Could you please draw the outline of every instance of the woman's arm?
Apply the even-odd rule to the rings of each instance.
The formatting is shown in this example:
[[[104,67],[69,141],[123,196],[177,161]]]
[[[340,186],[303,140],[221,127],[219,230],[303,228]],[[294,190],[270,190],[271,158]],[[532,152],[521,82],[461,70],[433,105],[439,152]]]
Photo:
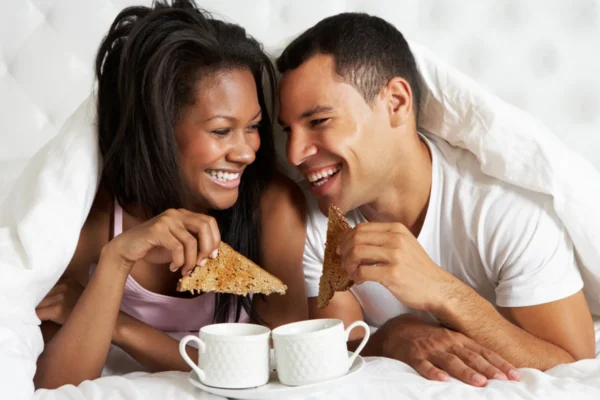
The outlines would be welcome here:
[[[46,343],[44,350],[37,362],[37,369],[34,381],[36,388],[56,388],[69,383],[77,384],[84,380],[100,376],[110,345],[128,273],[121,265],[121,261],[118,256],[110,252],[102,252],[96,271],[62,327],[55,333],[50,341]]]
[[[293,182],[282,176],[278,176],[264,194],[261,203],[261,267],[278,277],[288,286],[287,295],[254,296],[253,306],[264,323],[271,327],[308,318],[308,306],[305,292],[302,260],[305,238],[305,206],[303,194]],[[189,367],[179,354],[179,342],[168,335],[147,325],[123,313],[119,313],[113,343],[121,348],[152,372],[169,370],[190,371]],[[187,352],[194,361],[198,358],[197,349],[187,346]]]
[[[146,324],[122,312],[118,315],[117,324],[113,338],[113,343],[125,351],[151,372],[157,372],[174,370],[187,372],[190,371],[189,365],[184,361],[179,352],[179,342],[165,333]],[[198,360],[198,353],[197,349],[187,345],[187,351],[191,359]]]
[[[305,214],[305,201],[303,193],[292,181],[279,174],[273,181],[263,196],[261,203],[261,220],[260,235],[261,267],[280,279],[287,285],[288,289],[285,295],[274,294],[267,296],[254,296],[253,307],[264,324],[272,328],[287,323],[308,319],[308,306],[304,282],[302,259],[306,235]]]
[[[67,384],[78,384],[82,381],[99,377],[106,360],[109,348],[115,334],[115,329],[126,280],[134,264],[144,258],[151,263],[158,264],[169,262],[176,268],[191,268],[197,263],[198,257],[207,258],[218,244],[214,239],[216,223],[211,217],[182,210],[169,210],[164,213],[119,235],[103,248],[94,274],[72,309],[63,306],[57,307],[40,305],[37,310],[41,320],[48,320],[63,325],[47,343],[44,351],[38,360],[38,368],[34,381],[37,388],[54,388]],[[148,327],[144,327],[144,337],[165,337]],[[120,342],[135,354],[141,347],[132,346],[126,338]],[[200,239],[207,244],[198,249]],[[162,341],[173,345],[175,340]]]

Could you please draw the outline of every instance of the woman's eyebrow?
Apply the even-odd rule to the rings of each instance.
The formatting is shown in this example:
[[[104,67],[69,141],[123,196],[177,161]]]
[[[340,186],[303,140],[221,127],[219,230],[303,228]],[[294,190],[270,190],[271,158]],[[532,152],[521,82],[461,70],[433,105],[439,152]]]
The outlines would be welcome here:
[[[204,120],[203,122],[207,122],[211,120],[221,118],[221,119],[225,119],[231,121],[235,121],[239,120],[235,117],[230,115],[220,114],[218,114]],[[263,110],[259,110],[251,120],[257,119],[261,114]]]

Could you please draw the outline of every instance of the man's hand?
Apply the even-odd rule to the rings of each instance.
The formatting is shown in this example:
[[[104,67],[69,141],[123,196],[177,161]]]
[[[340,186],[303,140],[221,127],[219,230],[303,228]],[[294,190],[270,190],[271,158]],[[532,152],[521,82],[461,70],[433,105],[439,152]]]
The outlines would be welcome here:
[[[406,315],[396,319],[397,328],[390,326],[390,333],[383,346],[384,355],[406,363],[412,367],[423,376],[431,380],[448,381],[450,376],[454,377],[468,384],[480,387],[486,385],[488,379],[509,380],[517,381],[521,378],[518,370],[512,365],[494,352],[481,346],[461,333],[427,323],[414,316]]]
[[[470,287],[434,263],[411,232],[401,223],[363,223],[345,233],[337,250],[342,257],[342,264],[352,279],[359,284],[365,281],[373,281],[382,284],[402,303],[411,308],[430,312],[444,325],[495,352],[518,367],[536,368],[543,371],[562,363],[567,363],[593,355],[593,327],[589,310],[582,293],[550,303],[533,306],[520,310],[512,309],[503,311],[513,322],[503,317],[494,306]],[[568,324],[561,324],[557,327],[555,321],[573,321]],[[543,316],[534,319],[530,315]]]
[[[430,310],[435,309],[442,304],[452,288],[461,283],[457,278],[434,263],[411,232],[402,223],[362,223],[345,233],[337,250],[342,258],[342,264],[353,281],[358,284],[367,281],[373,281],[381,283],[400,301],[407,306],[419,310]]]

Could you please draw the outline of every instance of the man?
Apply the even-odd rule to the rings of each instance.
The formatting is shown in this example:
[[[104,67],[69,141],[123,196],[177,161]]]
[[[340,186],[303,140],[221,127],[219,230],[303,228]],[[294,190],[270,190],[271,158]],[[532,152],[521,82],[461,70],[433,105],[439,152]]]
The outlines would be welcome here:
[[[378,328],[365,351],[368,355],[380,355],[403,360],[427,378],[444,381],[453,376],[475,386],[484,386],[488,379],[519,380],[517,368],[528,367],[545,370],[559,364],[594,357],[594,332],[575,259],[573,245],[553,209],[552,198],[524,190],[484,175],[474,155],[416,131],[420,94],[416,64],[402,33],[380,18],[350,13],[327,18],[301,35],[285,49],[276,64],[282,76],[280,91],[280,123],[288,136],[287,153],[289,161],[308,179],[310,190],[304,265],[312,318],[336,317],[348,323],[359,318]],[[356,284],[350,291],[337,293],[324,310],[317,309],[318,284],[322,269],[328,206],[337,205],[355,228],[345,234],[338,249],[344,267]]]

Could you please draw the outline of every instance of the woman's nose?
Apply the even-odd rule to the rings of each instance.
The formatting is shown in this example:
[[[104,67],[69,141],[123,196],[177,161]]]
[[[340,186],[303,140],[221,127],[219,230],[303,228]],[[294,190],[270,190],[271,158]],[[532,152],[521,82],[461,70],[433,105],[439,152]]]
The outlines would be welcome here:
[[[236,139],[228,156],[229,160],[233,162],[247,165],[253,163],[256,157],[256,151],[260,143],[260,139],[257,134],[255,138],[253,134],[241,133],[236,135]]]

